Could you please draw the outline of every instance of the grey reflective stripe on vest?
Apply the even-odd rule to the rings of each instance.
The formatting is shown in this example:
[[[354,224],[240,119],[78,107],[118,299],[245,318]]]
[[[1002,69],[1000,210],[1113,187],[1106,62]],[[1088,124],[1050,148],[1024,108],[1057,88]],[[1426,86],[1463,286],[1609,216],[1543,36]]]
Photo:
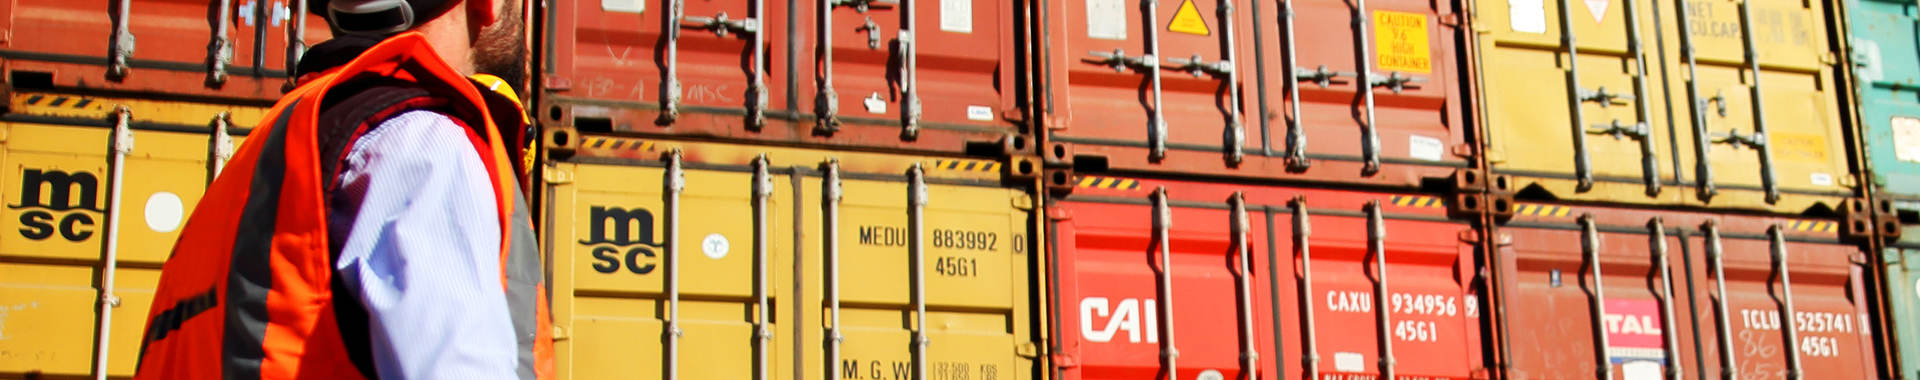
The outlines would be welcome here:
[[[507,277],[506,295],[518,348],[518,374],[521,379],[536,379],[534,350],[537,333],[537,310],[539,303],[536,290],[542,281],[543,269],[537,246],[537,241],[530,220],[530,211],[516,180],[512,184],[513,210],[510,217],[511,227],[507,264],[503,269]]]

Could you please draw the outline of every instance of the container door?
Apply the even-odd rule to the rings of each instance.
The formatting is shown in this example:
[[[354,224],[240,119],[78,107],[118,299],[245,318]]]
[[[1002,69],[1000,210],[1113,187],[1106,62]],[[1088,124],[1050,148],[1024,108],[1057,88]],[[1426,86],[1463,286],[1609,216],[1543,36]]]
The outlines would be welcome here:
[[[1677,171],[1672,163],[1672,143],[1664,110],[1665,94],[1657,87],[1661,83],[1652,13],[1658,4],[1647,0],[1518,0],[1502,2],[1477,2],[1488,32],[1480,35],[1480,75],[1484,85],[1482,110],[1486,115],[1488,157],[1496,172],[1539,178],[1537,185],[1561,198],[1595,197],[1617,201],[1678,199],[1679,189],[1669,189]]]
[[[1290,292],[1281,305],[1310,304],[1313,323],[1295,331],[1311,329],[1318,367],[1305,373],[1311,378],[1385,378],[1387,372],[1397,379],[1469,379],[1479,368],[1478,300],[1467,278],[1473,273],[1472,246],[1459,243],[1459,236],[1469,228],[1465,225],[1432,221],[1387,220],[1381,229],[1372,229],[1366,218],[1311,214],[1310,261],[1294,249],[1292,276],[1310,279],[1311,292]],[[1383,235],[1385,240],[1369,241],[1368,235]],[[1386,266],[1384,273],[1379,270],[1382,252]],[[1391,365],[1382,360],[1383,356],[1394,358]],[[1384,251],[1371,250],[1384,244]]]
[[[1920,196],[1920,143],[1920,101],[1915,100],[1914,85],[1920,82],[1920,50],[1916,50],[1916,38],[1920,38],[1920,13],[1913,3],[1871,0],[1849,1],[1853,55],[1852,60],[1856,66],[1858,100],[1868,154],[1874,173],[1874,185],[1890,195],[1913,197]]]
[[[602,127],[658,131],[654,124],[666,126],[683,123],[731,132],[762,127],[774,109],[788,109],[787,31],[790,24],[785,2],[721,2],[654,0],[607,0],[553,3],[552,18],[542,31],[549,47],[540,66],[553,77],[546,79],[545,88],[561,99],[591,99],[615,107],[646,109],[648,118],[618,119],[619,125]],[[677,14],[669,7],[676,4],[682,7]]]
[[[917,138],[922,129],[1005,128],[1002,112],[1017,112],[1013,97],[1016,83],[1014,10],[1019,3],[963,0],[869,0],[847,1],[815,0],[815,11],[831,6],[830,25],[815,32],[806,43],[810,48],[799,58],[817,65],[810,82],[802,82],[805,103],[814,105],[801,111],[832,118],[841,125],[815,127],[821,131],[832,131],[843,125],[885,126],[894,131],[873,134],[877,137]],[[820,22],[810,18],[802,20],[811,30]],[[902,28],[910,11],[914,20],[910,28]],[[912,124],[912,131],[902,126]]]
[[[1241,273],[1229,211],[1220,209],[1172,208],[1172,224],[1164,235],[1154,230],[1154,206],[1083,203],[1065,203],[1058,205],[1071,219],[1056,223],[1054,243],[1059,250],[1056,304],[1060,348],[1080,365],[1061,369],[1065,379],[1164,378],[1248,378],[1244,373],[1262,370],[1248,367],[1240,360],[1251,338],[1259,349],[1272,346],[1273,332],[1269,328],[1271,304],[1257,305],[1251,302],[1271,302],[1264,287],[1248,287],[1254,294],[1241,293],[1240,281],[1266,277],[1264,255],[1249,256],[1252,273]],[[1266,252],[1263,220],[1253,218],[1249,233],[1252,252]]]
[[[1763,234],[1722,232],[1716,256],[1713,234],[1693,234],[1689,245],[1705,248],[1693,255],[1690,278],[1699,306],[1693,313],[1703,350],[1701,367],[1710,379],[1726,376],[1725,370],[1736,371],[1739,378],[1782,378],[1796,363],[1802,374],[1834,378],[1871,378],[1877,371],[1871,335],[1864,323],[1868,318],[1863,281],[1864,269],[1856,263],[1861,253],[1854,247],[1828,243],[1791,242],[1775,245]],[[1773,259],[1777,250],[1784,249],[1787,260],[1784,264]],[[1782,317],[1786,310],[1791,310],[1792,319]],[[1787,349],[1790,340],[1798,350]]]
[[[1669,69],[1692,74],[1669,77],[1669,92],[1693,101],[1692,113],[1680,112],[1687,103],[1676,103],[1679,145],[1694,148],[1679,158],[1693,186],[1694,197],[1715,206],[1776,209],[1797,214],[1818,203],[1837,209],[1837,198],[1850,196],[1846,152],[1829,63],[1823,62],[1832,53],[1827,40],[1826,11],[1832,2],[1758,2],[1678,1],[1661,3],[1664,8],[1683,10],[1682,16],[1665,19],[1666,29],[1677,33],[1683,26],[1689,33],[1687,42],[1668,44]],[[1693,55],[1684,55],[1681,49],[1690,41]]]
[[[3,55],[9,59],[9,71],[30,73],[36,84],[91,88],[107,87],[134,91],[246,98],[267,101],[279,98],[288,71],[289,29],[298,29],[305,38],[291,50],[297,51],[331,37],[325,20],[302,9],[291,9],[289,0],[222,0],[185,2],[130,0],[124,17],[116,7],[122,2],[79,2],[59,0],[28,0],[11,3],[6,9],[9,19]],[[115,36],[131,35],[122,46],[129,49],[125,54],[113,53]],[[127,34],[115,33],[115,20],[126,17]],[[125,66],[111,63],[115,56],[125,56]],[[124,76],[109,73],[119,70],[111,67],[124,67]]]
[[[1617,379],[1658,379],[1675,366],[1690,370],[1697,362],[1692,325],[1679,313],[1692,310],[1695,303],[1703,302],[1687,292],[1685,258],[1678,235],[1656,235],[1653,219],[1642,225],[1592,225],[1575,217],[1557,221],[1520,224],[1499,230],[1514,242],[1501,250],[1499,276],[1508,311],[1503,315],[1508,341],[1515,346],[1504,350],[1516,374],[1549,378],[1589,378],[1602,371]]]
[[[1920,329],[1920,301],[1920,249],[1908,248],[1888,248],[1884,255],[1887,280],[1885,293],[1888,298],[1888,308],[1893,314],[1887,317],[1894,322],[1892,338],[1901,344],[1897,356],[1901,361],[1897,369],[1902,376],[1920,376]]]

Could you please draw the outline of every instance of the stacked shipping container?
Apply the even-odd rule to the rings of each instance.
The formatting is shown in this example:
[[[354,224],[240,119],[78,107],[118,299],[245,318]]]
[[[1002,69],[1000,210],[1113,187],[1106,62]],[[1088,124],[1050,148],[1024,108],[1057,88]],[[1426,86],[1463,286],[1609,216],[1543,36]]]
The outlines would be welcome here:
[[[549,266],[562,377],[931,379],[1260,378],[1858,378],[1918,376],[1915,282],[1920,200],[1901,174],[1920,167],[1904,153],[1920,108],[1903,101],[1920,58],[1912,47],[1915,5],[1859,0],[1785,4],[1708,0],[1349,1],[1344,4],[1256,0],[1125,1],[823,0],[814,2],[552,1],[532,12],[537,74],[530,109],[543,128],[535,197]],[[300,4],[114,2],[103,11],[59,2],[0,4],[11,37],[0,46],[11,102],[0,139],[8,230],[0,248],[0,375],[128,375],[142,322],[114,310],[146,310],[139,294],[153,283],[176,229],[226,150],[215,136],[239,139],[285,82],[286,63],[326,31],[303,32]],[[154,45],[208,48],[129,51],[133,34]]]

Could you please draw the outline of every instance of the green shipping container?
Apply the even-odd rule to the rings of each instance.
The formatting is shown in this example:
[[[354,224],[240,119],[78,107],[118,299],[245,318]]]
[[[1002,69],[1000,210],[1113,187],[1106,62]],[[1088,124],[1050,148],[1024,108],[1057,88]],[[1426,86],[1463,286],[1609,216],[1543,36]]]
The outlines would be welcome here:
[[[1895,368],[1898,372],[1894,378],[1903,379],[1920,379],[1920,224],[1907,224],[1903,226],[1902,239],[1887,246],[1883,253],[1882,259],[1885,266],[1885,286],[1886,308],[1892,319],[1892,330],[1888,335],[1898,347],[1896,357],[1888,360],[1899,360]],[[1908,217],[1920,212],[1920,202],[1903,201],[1895,203],[1897,212]]]
[[[1876,193],[1894,198],[1920,199],[1920,51],[1916,45],[1920,38],[1920,5],[1910,1],[1850,0],[1848,4],[1852,57],[1856,67],[1856,92],[1861,120],[1873,175],[1872,183],[1877,189]]]

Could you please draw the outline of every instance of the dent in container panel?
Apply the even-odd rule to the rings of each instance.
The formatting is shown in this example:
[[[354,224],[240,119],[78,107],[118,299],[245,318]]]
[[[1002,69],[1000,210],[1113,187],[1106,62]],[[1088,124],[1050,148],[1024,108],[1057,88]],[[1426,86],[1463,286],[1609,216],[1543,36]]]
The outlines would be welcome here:
[[[260,108],[16,91],[10,98],[10,113],[0,117],[0,167],[6,167],[0,186],[0,263],[0,339],[0,377],[35,373],[49,376],[132,375],[154,283],[187,215],[198,202],[214,165],[232,150],[209,149],[215,132],[244,133],[244,128],[210,129],[219,114],[248,126],[265,110]],[[112,143],[127,147],[115,184]],[[118,245],[110,252],[105,245],[111,234],[117,234]],[[119,214],[118,229],[110,228],[111,214]],[[127,132],[115,140],[115,128],[123,126]]]
[[[1149,378],[1313,378],[1467,379],[1482,371],[1479,292],[1474,283],[1476,244],[1461,240],[1476,230],[1472,222],[1447,219],[1449,200],[1423,195],[1088,176],[1079,178],[1075,193],[1049,203],[1050,243],[1055,254],[1054,345],[1070,364],[1056,363],[1054,370],[1064,379]]]
[[[562,378],[599,378],[623,374],[686,379],[800,378],[901,379],[917,372],[934,379],[1023,379],[1035,377],[1030,348],[1036,346],[1039,312],[1031,306],[1038,287],[1032,269],[1044,264],[1030,237],[1031,194],[999,185],[997,174],[945,168],[945,159],[848,152],[612,138],[599,148],[579,148],[566,158],[546,160],[546,245],[553,261],[555,326],[565,333],[555,346]]]
[[[1158,3],[1123,0],[1077,0],[1042,4],[1050,18],[1045,39],[1049,57],[1042,75],[1048,103],[1047,134],[1047,158],[1058,164],[1073,163],[1079,170],[1175,173],[1233,177],[1341,182],[1404,187],[1419,186],[1422,179],[1445,177],[1478,161],[1462,126],[1455,47],[1460,31],[1452,3],[1381,0],[1354,3],[1291,1],[1201,0]]]
[[[991,144],[1020,133],[1019,71],[1016,60],[1017,3],[946,0],[891,0],[768,2],[711,2],[668,0],[640,0],[617,2],[555,2],[537,31],[547,43],[536,64],[545,74],[542,120],[552,125],[573,125],[589,131],[775,142],[916,152],[966,153],[969,143]],[[1011,151],[1031,152],[1024,143]]]
[[[1558,204],[1521,203],[1513,221],[1493,230],[1497,240],[1511,242],[1498,248],[1494,271],[1500,314],[1491,316],[1507,341],[1499,353],[1511,376],[1586,377],[1595,375],[1707,378],[1787,378],[1791,372],[1810,378],[1873,378],[1878,374],[1870,322],[1862,250],[1839,240],[1840,222],[1833,220],[1715,214]]]
[[[221,0],[198,2],[115,0],[102,3],[55,0],[27,0],[0,4],[0,14],[8,15],[0,26],[9,35],[0,45],[0,57],[6,60],[7,82],[20,89],[46,86],[266,102],[277,100],[289,72],[287,61],[296,61],[306,47],[331,37],[325,20],[304,11],[306,0]]]

